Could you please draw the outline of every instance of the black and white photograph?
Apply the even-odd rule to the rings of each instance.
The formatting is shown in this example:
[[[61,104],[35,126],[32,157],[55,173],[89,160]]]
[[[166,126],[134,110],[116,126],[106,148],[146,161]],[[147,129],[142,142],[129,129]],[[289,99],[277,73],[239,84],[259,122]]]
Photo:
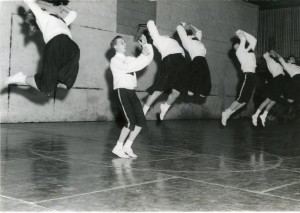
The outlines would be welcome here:
[[[0,0],[0,146],[1,150],[0,167],[0,212],[300,212],[300,0]]]

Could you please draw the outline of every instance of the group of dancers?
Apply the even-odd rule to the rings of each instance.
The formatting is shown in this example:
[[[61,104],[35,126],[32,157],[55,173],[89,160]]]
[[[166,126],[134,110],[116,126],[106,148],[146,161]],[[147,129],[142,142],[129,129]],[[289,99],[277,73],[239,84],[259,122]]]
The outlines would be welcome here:
[[[117,92],[123,114],[127,122],[122,129],[117,142],[112,151],[117,156],[123,158],[136,158],[137,156],[132,149],[132,144],[146,123],[145,115],[156,100],[163,93],[169,94],[166,102],[160,105],[160,119],[163,120],[169,109],[179,96],[183,94],[205,98],[211,93],[211,79],[209,67],[205,57],[206,49],[202,41],[202,31],[192,25],[181,22],[176,29],[181,41],[182,47],[174,38],[164,35],[160,35],[154,21],[150,20],[147,24],[147,29],[143,32],[138,41],[141,47],[141,54],[137,57],[125,56],[126,50],[126,42],[122,36],[116,36],[110,43],[111,48],[115,50],[115,55],[110,62],[110,66],[113,76],[113,87]],[[50,11],[43,9],[33,0],[23,0],[29,8],[26,14],[26,20],[32,31],[41,30],[46,45],[44,49],[42,71],[33,76],[27,76],[20,72],[7,78],[6,84],[15,84],[28,85],[48,95],[55,91],[58,86],[67,89],[71,89],[76,80],[79,68],[80,49],[72,39],[71,33],[68,27],[75,19],[77,15],[76,11],[71,10],[63,4],[59,5],[60,10],[67,13],[64,18]],[[274,78],[269,82],[267,98],[260,106],[252,117],[252,122],[256,127],[259,116],[264,127],[267,114],[271,108],[278,100],[283,98],[289,103],[294,103],[300,88],[300,68],[295,63],[295,57],[287,62],[275,51],[271,51],[264,54],[268,68]],[[240,63],[243,74],[243,83],[236,100],[222,114],[221,123],[226,126],[227,121],[232,114],[247,104],[251,98],[255,85],[256,58],[254,52],[257,41],[255,37],[244,31],[237,29],[236,34],[240,41],[232,46]],[[152,87],[152,91],[143,107],[135,92],[137,82],[136,73],[150,64],[154,57],[153,45],[157,48],[161,56],[161,64],[158,78]],[[291,78],[287,90],[283,91],[283,70],[287,71]],[[184,49],[188,52],[191,62],[187,62]]]

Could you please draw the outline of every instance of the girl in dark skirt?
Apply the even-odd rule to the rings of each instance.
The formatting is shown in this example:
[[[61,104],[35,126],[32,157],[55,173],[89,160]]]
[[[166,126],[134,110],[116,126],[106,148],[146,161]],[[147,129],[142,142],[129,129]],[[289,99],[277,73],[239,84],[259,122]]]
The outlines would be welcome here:
[[[60,4],[61,9],[69,13],[64,19],[54,14],[52,14],[40,8],[38,4],[33,0],[24,0],[24,1],[30,9],[26,15],[26,21],[30,26],[31,31],[41,30],[46,45],[43,54],[43,64],[42,71],[34,76],[27,76],[20,72],[8,78],[6,82],[8,84],[25,84],[37,89],[49,96],[56,88],[58,86],[69,90],[74,84],[78,74],[79,66],[80,51],[78,46],[72,39],[71,33],[68,27],[77,17],[77,13],[61,5]]]
[[[162,57],[161,68],[159,72],[159,76],[157,80],[152,87],[154,91],[148,98],[143,108],[144,114],[146,115],[150,107],[160,95],[164,92],[171,92],[168,97],[167,101],[163,104],[160,105],[161,112],[160,113],[160,119],[163,120],[165,115],[170,107],[176,100],[180,94],[186,92],[188,84],[188,80],[189,76],[187,76],[188,66],[185,60],[184,55],[184,50],[182,49],[177,41],[169,37],[160,35],[154,23],[155,22],[151,20],[147,22],[147,27],[152,39],[153,39],[153,44],[158,50],[161,54]]]
[[[172,89],[176,89],[178,91],[183,91],[186,87],[186,86],[185,82],[182,82],[185,77],[185,73],[187,68],[187,66],[186,62],[181,53],[177,53],[179,54],[174,54],[166,56],[162,61],[161,68],[157,81],[154,83],[153,88],[155,88],[155,91],[168,91]]]
[[[295,63],[296,61],[294,56],[289,56],[287,62],[277,53],[271,49],[270,54],[275,58],[277,58],[283,67],[284,70],[288,73],[291,78],[292,79],[288,80],[287,86],[284,91],[283,96],[284,99],[287,103],[292,104],[300,101],[300,66],[296,65]]]
[[[257,126],[257,122],[258,116],[259,116],[262,122],[262,125],[265,126],[265,121],[268,114],[270,110],[276,103],[280,98],[283,92],[284,84],[284,72],[282,66],[273,59],[270,56],[268,52],[266,52],[263,56],[265,59],[267,63],[268,68],[271,73],[273,77],[267,86],[267,97],[264,102],[260,105],[256,112],[252,117],[252,122],[254,126]],[[259,114],[264,110],[265,107],[265,109],[262,115]]]
[[[179,35],[182,42],[183,46],[189,53],[192,60],[190,64],[190,77],[188,91],[188,95],[192,95],[196,94],[197,96],[200,95],[200,97],[205,97],[209,95],[211,90],[211,82],[210,71],[205,57],[206,53],[206,49],[204,45],[201,41],[202,37],[202,32],[198,29],[192,25],[187,25],[183,22],[177,27],[177,31]]]

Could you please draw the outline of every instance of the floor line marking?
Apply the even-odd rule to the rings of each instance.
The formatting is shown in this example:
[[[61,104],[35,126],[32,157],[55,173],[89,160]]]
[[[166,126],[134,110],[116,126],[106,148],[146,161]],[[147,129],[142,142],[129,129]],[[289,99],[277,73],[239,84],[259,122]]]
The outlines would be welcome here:
[[[179,177],[177,178],[181,178],[183,179],[192,181],[199,182],[211,185],[219,186],[221,187],[233,189],[246,192],[251,193],[257,194],[261,195],[274,197],[288,200],[295,201],[299,202],[300,200],[291,198],[284,197],[270,194],[264,193],[258,192],[260,191],[255,191],[244,189],[238,188],[236,187],[223,185],[221,184],[208,182],[200,180],[193,179],[182,177],[177,176]]]
[[[218,173],[237,173],[259,171],[264,171],[272,169],[275,169],[280,166],[283,160],[280,157],[278,161],[276,164],[272,165],[269,167],[261,169],[246,170],[228,171],[181,171],[165,170],[145,169],[133,168],[129,168],[132,169],[141,171],[164,172],[181,172],[200,173],[207,173],[211,172]],[[54,157],[50,157],[36,152],[32,149],[30,148],[36,143],[32,143],[28,148],[30,152],[36,155],[46,158],[63,162],[67,162],[68,164],[68,161],[61,160]],[[81,164],[86,165],[91,165],[95,166],[101,164],[103,164],[110,167],[115,167],[108,164],[108,165],[105,163],[100,163],[96,162],[96,164],[94,163],[87,163],[81,162]],[[188,156],[181,155],[181,157],[186,157]],[[244,163],[239,163],[242,164]],[[197,156],[196,154],[195,156]],[[87,161],[89,161],[88,159]]]
[[[53,211],[58,211],[53,209],[52,209],[42,206],[41,206],[37,204],[35,203],[37,202],[31,202],[16,198],[4,195],[1,194],[0,197],[6,198],[12,200],[19,201],[19,202],[33,206],[42,208]]]
[[[40,134],[44,135],[48,135],[55,136],[64,137],[78,139],[82,139],[95,142],[96,141],[103,138],[97,138],[97,139],[82,137],[78,136],[64,135],[57,133],[58,134],[54,133],[40,132],[29,130],[25,129],[27,130],[21,129],[23,128],[19,129],[18,127],[7,127],[7,128],[15,130],[24,131],[28,133]]]
[[[47,158],[52,160],[61,161],[59,162],[69,163],[69,161],[67,161],[59,159],[52,157],[51,157],[41,154],[35,152],[31,149],[29,147],[29,151],[33,154],[34,154],[43,158]],[[94,164],[88,163],[80,162],[80,164],[85,165],[96,165]]]
[[[95,193],[104,192],[115,190],[127,188],[138,186],[144,185],[152,183],[164,181],[173,179],[177,179],[177,177],[169,177],[171,178],[166,178],[158,180],[151,181],[147,181],[142,183],[126,185],[127,186],[122,186],[106,189],[100,190],[84,193],[72,195],[58,198],[56,198],[45,200],[39,201],[35,203],[42,203],[57,200],[65,199],[75,197],[86,195],[95,194]]]
[[[300,173],[300,171],[289,169],[282,168],[278,168],[278,170],[282,170],[296,173]]]
[[[260,192],[264,193],[276,190],[282,188],[293,185],[300,183],[300,181],[296,181],[298,182],[294,182],[287,184],[283,185],[271,188],[267,190],[262,191]]]
[[[159,172],[173,172],[177,173],[181,172],[190,173],[233,173],[252,172],[264,171],[268,170],[275,169],[281,164],[282,160],[280,159],[277,163],[266,168],[260,169],[246,170],[226,171],[184,171],[165,170],[153,169],[148,169],[130,168],[129,169],[142,171]],[[35,152],[31,149],[29,149],[31,153],[32,153],[41,157],[68,163],[70,161],[65,161],[60,159],[54,158],[56,157],[51,157],[41,154]],[[107,163],[103,163],[99,162],[89,163],[80,162],[80,164],[85,165],[95,166],[100,164],[109,167],[116,167]],[[74,158],[77,159],[84,160],[89,162],[91,161],[81,158]],[[182,157],[177,157],[179,158],[183,158],[187,156],[180,156]],[[239,164],[245,164],[243,163],[235,162]],[[169,160],[167,159],[161,159],[164,160]],[[153,162],[151,161],[145,161],[148,162]]]
[[[282,157],[287,160],[292,159],[296,158],[294,159],[300,158],[300,156],[296,156],[292,157]]]

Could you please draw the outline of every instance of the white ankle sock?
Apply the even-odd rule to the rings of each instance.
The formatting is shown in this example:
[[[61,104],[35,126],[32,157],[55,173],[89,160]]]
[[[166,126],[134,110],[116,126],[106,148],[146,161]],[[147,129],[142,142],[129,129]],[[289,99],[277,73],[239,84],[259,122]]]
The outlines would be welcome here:
[[[118,149],[122,149],[123,148],[123,144],[125,143],[118,141],[115,146],[117,150]]]
[[[260,114],[261,121],[263,126],[265,127],[265,123],[268,112],[269,111],[264,111],[264,112],[261,116]]]
[[[228,117],[228,119],[231,115],[232,114],[236,111],[232,111],[229,107],[226,111],[227,111]]]
[[[149,106],[145,105],[144,104],[143,109],[144,114],[145,116],[150,108]]]
[[[126,148],[131,148],[131,147],[133,143],[133,141],[127,140],[123,147]]]
[[[254,116],[258,117],[261,112],[260,108],[259,110],[258,108],[256,112],[253,116]]]
[[[264,113],[260,116],[266,118],[268,114],[268,111],[264,111]]]

